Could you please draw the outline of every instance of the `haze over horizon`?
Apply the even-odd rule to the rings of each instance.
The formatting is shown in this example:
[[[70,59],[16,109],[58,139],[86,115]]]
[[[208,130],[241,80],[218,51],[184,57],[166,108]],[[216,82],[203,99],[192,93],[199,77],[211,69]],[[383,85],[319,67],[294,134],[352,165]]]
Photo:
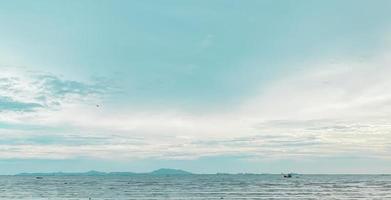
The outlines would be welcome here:
[[[264,0],[236,1],[232,0],[196,1],[167,0],[163,1],[91,0],[61,1],[57,0],[17,1],[0,1],[0,174],[14,174],[22,172],[89,171],[150,171],[161,168],[175,168],[198,173],[228,172],[273,173],[289,172],[308,173],[391,173],[391,11],[391,1],[337,0],[324,1]]]

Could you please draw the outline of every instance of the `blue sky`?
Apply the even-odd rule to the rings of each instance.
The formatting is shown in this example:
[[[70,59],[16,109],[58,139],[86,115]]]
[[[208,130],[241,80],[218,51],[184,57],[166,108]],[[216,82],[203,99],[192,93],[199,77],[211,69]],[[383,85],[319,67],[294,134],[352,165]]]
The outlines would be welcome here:
[[[0,1],[0,173],[9,174],[25,171],[83,171],[91,169],[110,171],[144,171],[164,167],[181,168],[201,173],[226,172],[270,172],[295,171],[305,173],[391,173],[390,145],[391,109],[390,67],[391,24],[390,1],[274,1],[100,1],[26,1]]]

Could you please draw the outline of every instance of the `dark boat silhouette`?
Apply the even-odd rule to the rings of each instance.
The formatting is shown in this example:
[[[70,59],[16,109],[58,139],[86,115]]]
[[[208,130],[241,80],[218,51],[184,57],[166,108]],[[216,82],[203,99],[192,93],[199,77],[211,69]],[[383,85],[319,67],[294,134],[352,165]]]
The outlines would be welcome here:
[[[290,173],[286,174],[283,174],[283,177],[286,178],[292,178],[292,174]]]

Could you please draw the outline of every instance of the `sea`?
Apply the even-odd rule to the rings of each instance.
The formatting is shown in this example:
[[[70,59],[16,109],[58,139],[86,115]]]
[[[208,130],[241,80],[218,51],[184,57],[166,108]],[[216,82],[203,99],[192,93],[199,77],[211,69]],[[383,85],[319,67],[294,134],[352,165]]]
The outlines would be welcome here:
[[[239,175],[216,174],[212,175],[145,175],[123,176],[45,176],[41,177],[31,176],[0,176],[0,200],[10,199],[29,200],[129,200],[159,199],[182,199],[186,200],[195,199],[275,199],[377,199],[391,199],[391,175],[295,175],[291,178],[284,178],[280,175],[257,175],[245,174]]]

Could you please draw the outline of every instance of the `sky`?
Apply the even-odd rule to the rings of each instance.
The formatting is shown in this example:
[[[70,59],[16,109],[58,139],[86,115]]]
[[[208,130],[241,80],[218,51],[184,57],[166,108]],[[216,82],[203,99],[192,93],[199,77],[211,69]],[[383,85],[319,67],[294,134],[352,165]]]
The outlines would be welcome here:
[[[224,0],[164,0],[131,1],[127,0],[72,0],[68,1],[50,0],[16,0],[0,2],[0,174],[13,174],[21,172],[50,172],[54,171],[75,172],[92,170],[145,172],[160,168],[178,168],[198,173],[230,172],[275,173],[287,172],[310,173],[391,173],[391,12],[391,1],[343,0],[318,1],[306,0],[250,0],[244,1]]]

